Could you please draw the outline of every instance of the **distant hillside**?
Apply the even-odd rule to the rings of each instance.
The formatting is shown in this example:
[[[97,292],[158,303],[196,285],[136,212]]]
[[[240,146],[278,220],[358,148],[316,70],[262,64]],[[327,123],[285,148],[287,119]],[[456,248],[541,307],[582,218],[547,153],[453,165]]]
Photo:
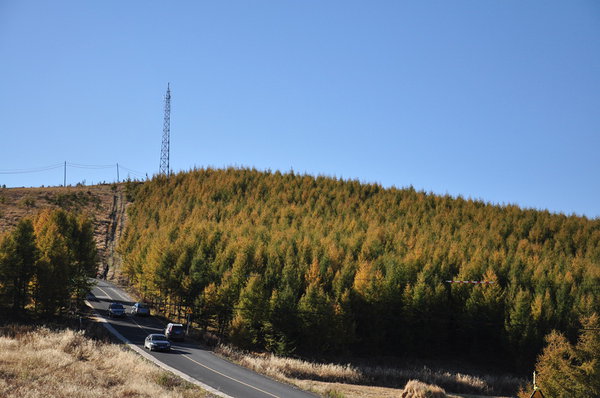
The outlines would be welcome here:
[[[555,327],[572,336],[578,328],[580,315],[600,311],[600,220],[554,214],[424,193],[409,189],[385,189],[378,185],[290,173],[284,174],[232,168],[225,170],[204,169],[155,179],[139,186],[129,213],[130,219],[119,248],[127,275],[146,298],[189,307],[197,324],[227,336],[240,346],[317,355],[335,353],[442,356],[447,355],[470,356],[492,362],[502,360],[529,366],[543,344],[543,336]],[[449,280],[487,280],[495,284],[478,285],[445,283]]]
[[[125,184],[65,187],[19,188],[0,188],[0,233],[7,231],[16,225],[21,218],[35,215],[43,208],[60,208],[88,214],[93,220],[94,228],[94,234],[101,262],[99,265],[101,269],[106,263],[112,266],[115,243],[123,229],[126,199],[125,190]]]

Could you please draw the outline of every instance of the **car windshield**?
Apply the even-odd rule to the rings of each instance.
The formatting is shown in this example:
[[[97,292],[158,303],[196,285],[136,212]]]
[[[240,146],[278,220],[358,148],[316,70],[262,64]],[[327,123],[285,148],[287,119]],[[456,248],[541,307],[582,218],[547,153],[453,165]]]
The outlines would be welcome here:
[[[139,308],[143,308],[143,309],[147,308],[147,305],[142,303],[138,303],[137,306]]]
[[[151,338],[151,340],[156,341],[165,341],[167,340],[166,336],[162,335],[152,335]]]
[[[110,305],[110,308],[115,309],[123,309],[123,306],[121,304],[115,303]]]
[[[177,333],[183,331],[183,326],[178,325],[174,325],[173,327],[172,325],[171,331]]]

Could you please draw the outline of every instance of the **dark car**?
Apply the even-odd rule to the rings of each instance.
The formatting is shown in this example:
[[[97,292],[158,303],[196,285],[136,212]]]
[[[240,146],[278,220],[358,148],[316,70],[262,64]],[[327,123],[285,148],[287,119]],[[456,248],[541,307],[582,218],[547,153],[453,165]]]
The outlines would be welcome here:
[[[122,304],[113,302],[109,306],[108,313],[110,318],[111,317],[121,317],[125,316],[125,309]]]
[[[177,341],[183,341],[184,339],[185,332],[184,328],[182,324],[173,323],[169,323],[165,329],[165,333],[166,337],[170,340]]]
[[[145,303],[137,302],[133,305],[131,312],[132,315],[144,316],[148,316],[150,315],[150,311],[148,306]]]
[[[171,345],[166,336],[162,334],[151,334],[146,337],[144,344],[144,347],[152,351],[156,350],[159,351],[170,351]]]

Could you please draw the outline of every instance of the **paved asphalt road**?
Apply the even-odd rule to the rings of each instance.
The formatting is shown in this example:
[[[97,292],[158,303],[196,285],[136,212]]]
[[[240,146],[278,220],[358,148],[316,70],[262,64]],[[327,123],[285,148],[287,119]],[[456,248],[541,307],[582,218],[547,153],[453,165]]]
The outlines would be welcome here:
[[[178,370],[207,385],[232,397],[247,398],[315,398],[315,395],[283,383],[278,382],[220,358],[207,349],[197,344],[189,342],[173,342],[171,352],[151,352],[150,355],[167,365]],[[101,280],[97,280],[97,284],[88,297],[88,301],[97,312],[106,319],[116,330],[133,344],[143,349],[144,339],[149,333],[164,333],[164,324],[154,317],[136,317],[129,314],[131,307],[134,303],[128,295],[123,290],[108,282]],[[108,305],[113,301],[122,303],[125,307],[127,315],[123,318],[108,318]]]

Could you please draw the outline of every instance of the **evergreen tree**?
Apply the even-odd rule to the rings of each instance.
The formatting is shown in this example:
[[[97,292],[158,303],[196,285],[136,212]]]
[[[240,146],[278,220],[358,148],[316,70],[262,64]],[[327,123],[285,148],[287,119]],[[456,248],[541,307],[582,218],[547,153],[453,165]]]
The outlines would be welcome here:
[[[280,291],[276,290],[273,291],[269,301],[269,315],[265,322],[265,347],[269,350],[279,355],[289,355],[296,351],[299,339],[301,338],[300,331],[300,320],[297,307],[296,296],[291,287],[287,286]]]
[[[334,351],[335,347],[334,343],[335,333],[335,329],[332,320],[334,320],[334,311],[330,300],[325,293],[321,285],[316,282],[312,282],[307,288],[305,293],[298,302],[298,310],[301,323],[301,336],[299,343],[303,344],[303,349],[308,352],[319,353]]]
[[[4,301],[12,307],[13,314],[21,313],[24,309],[30,298],[29,284],[34,276],[38,255],[38,251],[35,244],[35,238],[32,221],[28,219],[22,219],[11,233],[5,235],[0,241],[0,298],[4,298]]]
[[[97,255],[90,222],[62,210],[44,210],[35,218],[34,227],[39,257],[33,281],[35,305],[45,314],[52,314],[59,310],[68,306],[73,299],[81,299],[89,287],[88,278],[95,275]]]
[[[35,219],[35,231],[40,255],[34,281],[34,296],[37,308],[47,314],[54,314],[58,309],[68,306],[70,298],[71,265],[74,260],[72,251],[69,246],[68,238],[71,234],[68,223],[66,213],[59,211],[55,212],[44,211]]]
[[[268,315],[269,299],[262,280],[261,276],[257,274],[253,274],[246,285],[241,291],[232,322],[231,329],[231,337],[233,341],[241,347],[248,348],[260,346],[264,344],[264,324]]]
[[[570,343],[565,336],[555,331],[551,332],[546,338],[547,344],[536,365],[536,370],[539,375],[538,383],[544,394],[550,397],[561,398],[573,397],[592,398],[600,396],[600,323],[597,315],[593,314],[583,319],[583,327],[579,339],[575,345]]]

